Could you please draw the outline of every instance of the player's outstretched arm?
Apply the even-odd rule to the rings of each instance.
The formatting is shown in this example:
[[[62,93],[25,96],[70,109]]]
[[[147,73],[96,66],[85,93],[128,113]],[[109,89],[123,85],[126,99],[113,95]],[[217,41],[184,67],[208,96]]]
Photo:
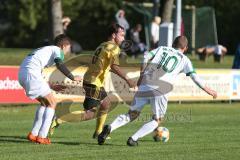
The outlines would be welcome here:
[[[215,99],[217,98],[217,92],[205,86],[203,89],[204,91],[210,95]]]
[[[112,64],[111,67],[111,71],[113,72],[126,81],[130,88],[132,88],[136,87],[136,86],[135,82],[130,79],[127,78],[126,74],[123,73],[118,65],[114,64]]]
[[[213,97],[215,100],[217,97],[217,92],[204,85],[202,81],[197,75],[196,73],[192,73],[190,76],[192,80],[193,80],[196,85],[197,85],[207,93]]]
[[[80,81],[83,79],[79,76],[73,76],[71,72],[69,70],[64,64],[62,60],[58,58],[57,57],[54,61],[56,64],[57,69],[61,71],[65,76],[74,81]]]

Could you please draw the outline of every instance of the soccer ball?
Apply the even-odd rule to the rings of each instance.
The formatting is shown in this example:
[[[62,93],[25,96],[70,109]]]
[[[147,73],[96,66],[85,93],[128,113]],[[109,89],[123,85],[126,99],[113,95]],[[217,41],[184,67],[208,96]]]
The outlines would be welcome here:
[[[163,127],[159,127],[155,129],[153,133],[153,137],[154,141],[159,142],[159,141],[163,142],[167,142],[169,139],[169,130],[167,128]]]

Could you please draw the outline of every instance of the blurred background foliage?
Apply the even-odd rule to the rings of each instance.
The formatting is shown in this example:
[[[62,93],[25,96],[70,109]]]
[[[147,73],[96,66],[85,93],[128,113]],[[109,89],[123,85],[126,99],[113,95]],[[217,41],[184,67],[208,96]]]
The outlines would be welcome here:
[[[42,45],[45,38],[48,38],[49,32],[48,9],[47,0],[0,0],[0,47],[25,48],[34,48]],[[93,50],[100,42],[104,40],[103,32],[105,31],[106,26],[112,22],[118,9],[123,8],[122,1],[120,0],[62,0],[63,16],[67,16],[71,18],[72,21],[68,29],[67,34],[74,40],[81,44],[84,50]],[[210,6],[215,8],[219,43],[227,46],[230,53],[234,53],[237,45],[240,41],[240,31],[239,29],[240,23],[239,19],[240,15],[240,1],[236,0],[223,0],[219,1],[215,0],[182,0],[183,5],[197,5],[195,7]],[[138,16],[132,11],[127,11],[126,17],[132,28],[134,24],[140,21],[142,17]],[[127,0],[131,2],[152,2],[152,0]]]

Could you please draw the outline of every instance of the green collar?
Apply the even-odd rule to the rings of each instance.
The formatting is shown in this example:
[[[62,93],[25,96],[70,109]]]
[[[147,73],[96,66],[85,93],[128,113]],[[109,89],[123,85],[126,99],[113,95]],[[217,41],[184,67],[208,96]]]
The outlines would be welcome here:
[[[60,58],[63,62],[64,58],[64,54],[63,50],[61,50],[60,54]]]

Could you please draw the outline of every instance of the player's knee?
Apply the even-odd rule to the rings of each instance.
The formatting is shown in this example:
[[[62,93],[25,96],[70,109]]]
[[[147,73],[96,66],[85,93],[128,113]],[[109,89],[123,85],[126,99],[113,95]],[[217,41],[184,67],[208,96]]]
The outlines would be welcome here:
[[[130,119],[131,121],[135,120],[140,114],[140,112],[135,110],[131,111],[133,110],[129,110],[128,115],[129,113]]]
[[[56,109],[57,103],[55,100],[51,102],[50,102],[48,106],[49,107],[55,109]]]
[[[100,107],[101,108],[105,110],[108,110],[110,107],[111,103],[109,99],[107,98],[106,98],[102,100]]]

